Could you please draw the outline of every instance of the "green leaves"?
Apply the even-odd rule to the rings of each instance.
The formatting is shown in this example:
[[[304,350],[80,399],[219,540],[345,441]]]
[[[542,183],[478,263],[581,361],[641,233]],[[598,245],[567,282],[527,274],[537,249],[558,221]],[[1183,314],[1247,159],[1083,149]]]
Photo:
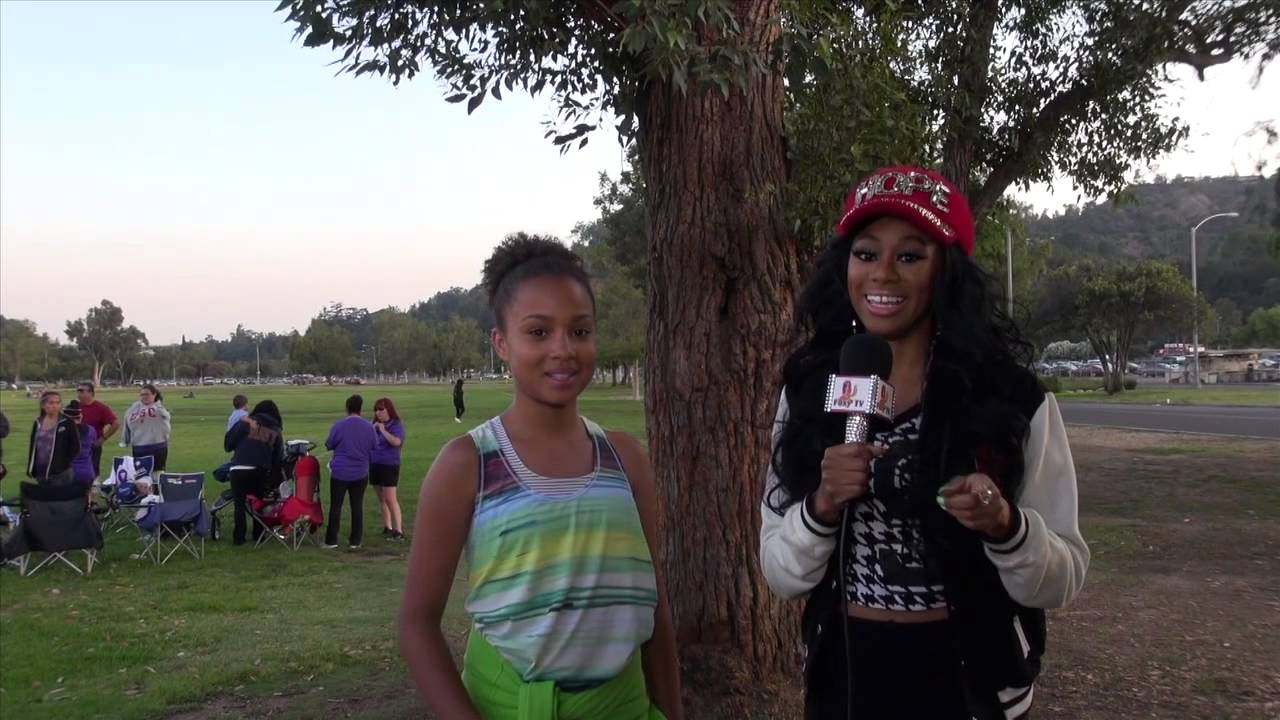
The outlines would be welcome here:
[[[620,118],[624,142],[632,137],[639,96],[651,81],[669,82],[680,92],[718,91],[724,98],[749,75],[764,70],[766,61],[741,34],[736,5],[728,0],[624,0],[611,5],[563,0],[514,0],[479,3],[443,4],[394,0],[289,0],[278,5],[306,47],[329,45],[341,54],[337,62],[343,73],[386,75],[395,85],[427,67],[448,86],[446,100],[456,104],[467,98],[467,114],[475,112],[487,94],[498,100],[518,87],[536,96],[549,88],[559,107],[550,139],[565,150],[575,141],[581,148],[585,140],[581,125],[593,131],[609,115]]]
[[[1044,316],[1055,319],[1058,332],[1085,335],[1107,368],[1124,368],[1131,350],[1142,335],[1177,335],[1181,329],[1189,328],[1203,304],[1193,293],[1188,278],[1171,265],[1155,261],[1097,263],[1093,261],[1083,261],[1060,269],[1047,277],[1040,305]],[[1118,389],[1118,385],[1109,382],[1109,387]]]

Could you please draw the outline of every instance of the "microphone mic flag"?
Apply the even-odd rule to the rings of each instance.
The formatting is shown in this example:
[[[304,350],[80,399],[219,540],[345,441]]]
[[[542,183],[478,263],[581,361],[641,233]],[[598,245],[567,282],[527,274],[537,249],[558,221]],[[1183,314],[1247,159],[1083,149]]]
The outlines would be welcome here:
[[[847,414],[845,442],[866,442],[870,415],[892,420],[894,412],[894,390],[887,380],[891,372],[893,360],[891,346],[883,339],[873,335],[859,334],[847,338],[841,348],[839,363],[839,374],[830,377],[826,399],[826,411]]]

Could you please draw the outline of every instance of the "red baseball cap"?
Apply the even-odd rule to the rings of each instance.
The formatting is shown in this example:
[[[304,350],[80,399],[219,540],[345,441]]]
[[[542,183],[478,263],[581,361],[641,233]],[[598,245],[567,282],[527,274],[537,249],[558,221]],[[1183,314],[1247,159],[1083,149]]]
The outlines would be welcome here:
[[[974,254],[976,229],[966,196],[938,172],[914,166],[897,166],[877,170],[852,189],[846,201],[844,212],[836,228],[836,236],[844,236],[881,216],[893,216],[912,223],[942,245],[958,245],[969,257]]]

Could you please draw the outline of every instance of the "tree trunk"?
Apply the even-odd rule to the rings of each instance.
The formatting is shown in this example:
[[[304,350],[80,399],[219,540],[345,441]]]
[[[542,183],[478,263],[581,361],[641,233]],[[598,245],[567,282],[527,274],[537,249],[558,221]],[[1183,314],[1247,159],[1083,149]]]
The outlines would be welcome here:
[[[784,221],[783,79],[777,68],[747,78],[745,89],[734,88],[727,99],[717,90],[682,92],[658,80],[646,88],[640,119],[640,144],[650,231],[649,265],[651,293],[645,387],[648,432],[661,509],[662,567],[673,609],[686,680],[698,702],[714,707],[716,691],[759,688],[762,676],[798,677],[798,605],[784,605],[771,594],[759,569],[759,511],[773,419],[799,275],[798,251]],[[781,0],[741,1],[738,12],[745,36],[765,53],[777,36]]]
[[[638,361],[635,361],[632,366],[631,378],[632,394],[632,399],[636,401],[641,400],[641,393],[640,370]]]
[[[956,184],[961,191],[971,196],[969,184],[972,174],[982,127],[983,109],[989,94],[990,56],[994,29],[999,16],[999,9],[997,0],[981,0],[970,4],[964,32],[966,37],[957,60],[959,86],[953,95],[943,133],[944,140],[942,173]],[[976,218],[985,215],[986,208]]]
[[[93,379],[95,388],[101,388],[101,380],[102,364],[95,356],[94,360],[93,373]]]

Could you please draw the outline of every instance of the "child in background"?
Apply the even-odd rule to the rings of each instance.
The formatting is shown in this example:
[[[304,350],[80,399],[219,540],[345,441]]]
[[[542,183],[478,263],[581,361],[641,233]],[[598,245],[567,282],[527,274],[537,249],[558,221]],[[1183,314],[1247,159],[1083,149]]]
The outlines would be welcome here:
[[[228,418],[226,430],[229,431],[234,427],[237,422],[249,417],[248,405],[249,401],[245,395],[241,394],[234,395],[233,402],[233,411]]]

